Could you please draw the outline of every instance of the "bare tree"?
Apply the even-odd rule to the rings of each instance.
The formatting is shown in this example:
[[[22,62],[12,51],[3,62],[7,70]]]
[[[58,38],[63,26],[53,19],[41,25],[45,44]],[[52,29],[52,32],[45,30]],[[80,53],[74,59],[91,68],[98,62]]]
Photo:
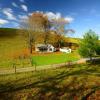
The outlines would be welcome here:
[[[47,35],[46,37],[49,28],[49,22],[47,16],[45,14],[38,12],[36,12],[34,13],[26,19],[22,20],[20,26],[20,27],[27,38],[27,41],[30,52],[31,55],[32,53],[32,49],[35,44],[36,41],[39,35],[39,34],[44,33],[46,34],[45,37],[45,43],[47,40],[46,39]]]
[[[74,33],[74,30],[72,29],[66,29],[66,25],[70,24],[69,23],[68,21],[63,18],[60,18],[56,19],[52,19],[51,22],[52,28],[55,32],[56,30],[56,36],[59,49],[61,47],[61,43],[63,38],[62,37],[67,34],[70,33]]]

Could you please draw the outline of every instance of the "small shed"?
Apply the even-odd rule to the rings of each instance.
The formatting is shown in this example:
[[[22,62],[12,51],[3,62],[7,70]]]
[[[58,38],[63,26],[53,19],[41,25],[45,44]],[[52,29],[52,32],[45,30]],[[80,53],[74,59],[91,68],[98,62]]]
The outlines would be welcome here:
[[[60,51],[63,52],[67,53],[71,53],[71,49],[67,47],[60,48]]]

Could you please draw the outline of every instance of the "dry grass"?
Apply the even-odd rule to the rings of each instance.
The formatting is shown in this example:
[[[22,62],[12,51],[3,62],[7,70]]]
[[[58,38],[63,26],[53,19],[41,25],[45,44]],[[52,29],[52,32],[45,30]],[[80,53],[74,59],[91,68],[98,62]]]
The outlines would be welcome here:
[[[64,67],[59,69],[51,70],[47,70],[35,72],[31,72],[18,74],[0,76],[0,96],[1,100],[3,99],[12,100],[67,100],[87,100],[87,98],[95,98],[95,100],[96,100],[97,96],[93,96],[99,93],[95,92],[100,90],[100,65],[90,65],[92,66],[86,65],[75,65],[77,66],[72,66],[72,68],[68,68]],[[99,94],[98,99],[100,96]]]

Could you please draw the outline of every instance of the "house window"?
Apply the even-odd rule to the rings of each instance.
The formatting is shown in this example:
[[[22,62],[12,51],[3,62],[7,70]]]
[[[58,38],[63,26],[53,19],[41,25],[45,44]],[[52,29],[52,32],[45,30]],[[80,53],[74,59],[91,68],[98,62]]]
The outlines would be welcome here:
[[[52,51],[52,48],[50,48],[49,51]]]

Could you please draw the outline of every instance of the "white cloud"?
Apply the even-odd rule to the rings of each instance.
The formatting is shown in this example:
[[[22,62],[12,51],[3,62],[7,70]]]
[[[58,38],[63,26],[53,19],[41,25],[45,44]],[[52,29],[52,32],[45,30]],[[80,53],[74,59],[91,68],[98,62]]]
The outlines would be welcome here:
[[[18,15],[19,19],[24,20],[22,19],[27,19],[29,17],[26,15]]]
[[[52,19],[57,19],[61,18],[61,14],[59,13],[48,12],[46,13],[47,17],[51,20]]]
[[[57,13],[49,12],[45,12],[47,13],[43,13],[49,18],[48,19],[52,21],[52,19],[56,19],[55,21],[59,22],[60,23],[70,23],[75,19],[73,17],[69,16],[63,17],[63,20],[62,17],[61,13]],[[18,15],[19,19],[27,19],[29,17],[26,15]],[[44,12],[37,11],[35,12],[38,12],[42,13]],[[33,14],[31,13],[28,14],[29,16]],[[56,20],[60,19],[59,21]]]
[[[9,20],[16,20],[16,17],[12,14],[13,12],[14,11],[10,8],[4,8],[2,12],[6,15]]]
[[[61,18],[61,14],[59,13],[47,12],[45,13],[41,11],[34,11],[37,13],[41,13],[45,15],[43,16],[47,16],[49,19],[49,20],[53,19],[57,19]],[[29,17],[30,16],[34,13],[32,12],[33,13],[28,13]]]
[[[8,20],[0,19],[0,24],[5,24],[9,23]]]
[[[18,7],[18,5],[14,2],[12,2],[12,4],[14,7]]]
[[[22,0],[18,0],[23,3],[26,1]]]
[[[75,19],[72,17],[65,17],[64,19],[69,23],[70,23]]]
[[[30,16],[34,13],[28,13],[29,17]]]
[[[27,6],[25,5],[21,5],[21,8],[25,11],[27,12],[28,10]]]
[[[59,13],[47,12],[46,14],[49,19],[49,20],[56,19],[60,19],[62,17],[61,13]],[[71,17],[64,17],[64,20],[61,21],[65,22],[65,21],[69,23],[70,23],[75,19]]]

